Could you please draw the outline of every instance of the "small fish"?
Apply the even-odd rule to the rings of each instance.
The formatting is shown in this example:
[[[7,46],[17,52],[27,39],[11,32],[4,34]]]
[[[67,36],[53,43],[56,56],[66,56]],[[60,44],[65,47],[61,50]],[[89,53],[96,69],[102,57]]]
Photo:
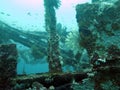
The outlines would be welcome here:
[[[84,27],[83,27],[79,29],[79,33],[82,33],[82,35],[87,36],[85,37],[92,35],[91,31],[88,29]]]
[[[13,23],[12,25],[17,25]]]
[[[31,16],[31,13],[29,12],[28,11],[27,15]]]
[[[5,14],[8,16],[10,16],[10,14]]]
[[[0,12],[2,14],[6,14],[4,12]]]

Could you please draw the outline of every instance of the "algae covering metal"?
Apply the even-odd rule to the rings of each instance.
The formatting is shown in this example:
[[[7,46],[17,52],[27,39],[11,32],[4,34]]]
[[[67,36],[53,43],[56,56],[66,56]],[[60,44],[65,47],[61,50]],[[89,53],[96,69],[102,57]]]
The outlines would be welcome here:
[[[120,19],[120,10],[119,12],[120,5],[117,3],[120,3],[120,1],[118,1],[116,2],[111,4],[110,2],[93,3],[91,4],[85,3],[87,4],[81,4],[76,6],[76,10],[77,12],[76,17],[78,24],[80,30],[81,28],[80,34],[80,38],[82,38],[80,42],[80,46],[85,47],[91,56],[94,52],[98,53],[101,58],[110,58],[109,52],[109,48],[116,47],[119,51],[120,47],[120,23],[119,25]],[[88,29],[90,33],[91,31],[91,36],[90,35],[85,36],[83,28]],[[117,53],[118,58],[119,57],[119,53]],[[113,52],[116,52],[114,49]],[[90,36],[90,38],[88,37]]]
[[[17,58],[17,54],[16,45],[15,44],[12,44],[8,45],[0,45],[0,89],[3,90],[3,89],[6,90],[10,90],[11,89],[10,84],[10,79],[11,77],[15,77],[16,76],[16,72]]]
[[[92,78],[94,78],[94,82],[95,84],[94,89],[96,90],[119,90],[120,82],[119,76],[120,78],[120,40],[120,0],[116,0],[114,1],[110,0],[106,1],[107,0],[99,1],[93,0],[93,3],[89,4],[88,3],[84,4],[78,4],[76,7],[76,17],[79,28],[80,38],[81,38],[79,42],[80,42],[80,46],[86,49],[88,53],[91,60],[90,62],[93,68],[93,72],[95,70],[97,70],[94,75],[96,75]],[[105,86],[106,86],[105,82],[108,82],[106,81],[111,81],[108,83],[112,83],[112,89],[110,87],[106,88]],[[88,31],[92,33],[87,35],[83,33],[87,31],[85,30],[90,30]],[[114,72],[114,76],[113,74]],[[104,83],[104,86],[103,84]]]
[[[120,34],[120,1],[115,0],[111,0],[96,2],[96,0],[93,0],[93,3],[90,4],[88,3],[76,5],[76,17],[79,28],[77,35],[79,35],[78,38],[78,42],[80,47],[88,52],[88,56],[90,60],[89,65],[87,65],[83,64],[84,68],[86,67],[90,70],[85,71],[80,69],[82,73],[78,71],[74,73],[68,72],[70,73],[61,73],[63,72],[57,73],[52,73],[61,70],[61,66],[59,62],[60,61],[55,61],[57,56],[57,60],[59,60],[59,56],[58,43],[58,39],[56,32],[56,25],[55,12],[53,7],[51,7],[54,13],[52,14],[55,22],[53,24],[51,18],[47,17],[46,23],[46,28],[49,33],[51,36],[48,43],[50,44],[50,50],[49,54],[51,55],[48,62],[49,62],[50,66],[50,72],[48,73],[31,75],[27,75],[17,76],[16,78],[16,74],[15,71],[17,54],[16,47],[14,44],[6,45],[1,45],[0,48],[0,70],[1,68],[0,77],[0,89],[3,90],[34,90],[40,89],[47,90],[45,89],[52,90],[84,90],[88,89],[89,90],[119,90],[120,88]],[[14,29],[6,28],[6,26],[4,23],[2,30],[1,28],[2,33],[6,32],[7,35],[10,35],[10,34],[19,36],[21,34],[26,37],[30,39],[26,42],[27,38],[20,37],[17,40],[15,37],[11,36],[9,37],[29,47],[33,44],[37,42],[36,38],[40,37],[37,35],[26,34],[22,32],[14,32],[15,30]],[[71,64],[75,66],[78,66],[76,65],[82,66],[82,64],[76,61],[81,57],[81,52],[80,52],[75,55],[70,50],[69,53],[65,50],[67,49],[62,48],[60,49],[64,58],[64,62]],[[48,53],[47,52],[46,48],[47,44],[43,41],[39,41],[35,46],[43,50],[45,50],[44,54]],[[48,34],[45,32],[43,36],[47,35],[44,39],[48,38]],[[33,47],[33,52],[39,50],[37,49]],[[55,57],[50,54],[55,54],[53,53],[57,54]],[[57,64],[52,69],[52,65]],[[5,40],[9,40],[8,36]],[[35,42],[31,42],[31,40],[35,40]],[[10,30],[8,34],[7,30]],[[34,39],[33,37],[31,38],[30,36],[34,36]],[[13,34],[11,32],[11,31],[15,33]],[[4,39],[1,39],[1,43],[2,41]],[[51,52],[54,50],[56,52]],[[52,2],[54,5],[56,4]],[[68,58],[68,60],[65,59]]]
[[[60,0],[44,0],[45,14],[45,25],[46,31],[47,31],[49,35],[48,42],[48,55],[49,69],[50,72],[61,72],[62,70],[60,60],[59,44],[59,36],[56,29],[56,15],[55,8],[58,8],[60,3]]]

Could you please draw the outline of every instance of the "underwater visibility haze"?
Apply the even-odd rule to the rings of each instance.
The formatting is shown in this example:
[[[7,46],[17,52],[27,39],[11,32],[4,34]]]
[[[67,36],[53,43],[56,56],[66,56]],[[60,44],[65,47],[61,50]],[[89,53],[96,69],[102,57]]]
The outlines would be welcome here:
[[[0,3],[0,90],[120,90],[120,28],[120,0],[1,0]]]

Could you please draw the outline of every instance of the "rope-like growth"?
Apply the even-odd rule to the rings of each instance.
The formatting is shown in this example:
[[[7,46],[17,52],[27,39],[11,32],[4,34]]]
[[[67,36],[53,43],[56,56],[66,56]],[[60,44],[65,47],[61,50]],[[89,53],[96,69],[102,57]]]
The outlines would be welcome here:
[[[59,45],[59,37],[56,31],[56,18],[55,7],[56,9],[58,8],[60,4],[60,0],[44,0],[45,14],[45,22],[46,30],[49,34],[48,47],[48,56],[49,68],[50,72],[60,72],[62,71],[60,61]]]

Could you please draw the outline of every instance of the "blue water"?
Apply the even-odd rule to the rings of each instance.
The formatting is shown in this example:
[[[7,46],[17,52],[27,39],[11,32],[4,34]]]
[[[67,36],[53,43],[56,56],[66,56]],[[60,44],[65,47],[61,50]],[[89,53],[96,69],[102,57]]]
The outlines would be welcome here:
[[[22,59],[17,65],[17,73],[18,75],[25,74],[32,74],[39,73],[48,72],[48,63],[37,63],[33,64],[29,63],[25,63],[24,59],[23,61]]]

